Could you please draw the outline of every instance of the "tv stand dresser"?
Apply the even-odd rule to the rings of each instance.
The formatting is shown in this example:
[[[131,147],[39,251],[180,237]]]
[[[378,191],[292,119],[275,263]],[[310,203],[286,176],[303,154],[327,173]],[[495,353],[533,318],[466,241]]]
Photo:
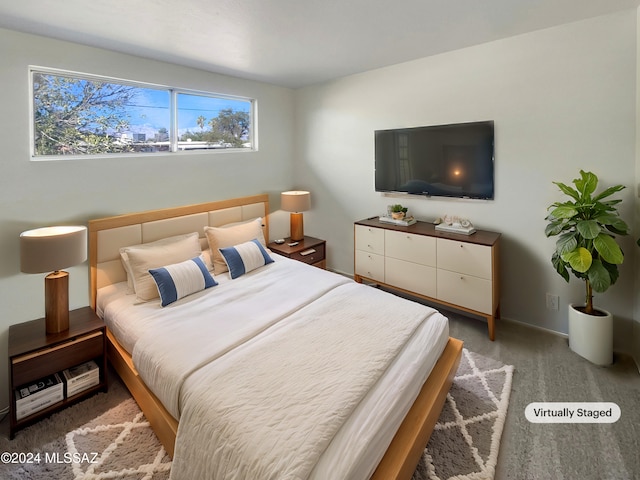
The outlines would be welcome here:
[[[495,339],[495,319],[499,317],[499,255],[500,233],[478,230],[474,234],[468,235],[438,231],[432,223],[418,222],[408,227],[382,223],[376,217],[354,222],[355,253],[354,258],[354,278],[358,283],[369,282],[486,318],[490,341]]]

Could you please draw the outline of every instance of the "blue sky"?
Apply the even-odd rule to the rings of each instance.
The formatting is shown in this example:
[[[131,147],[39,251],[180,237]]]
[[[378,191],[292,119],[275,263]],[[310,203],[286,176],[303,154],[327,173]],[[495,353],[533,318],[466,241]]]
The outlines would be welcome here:
[[[181,134],[186,130],[201,131],[197,123],[197,118],[202,115],[206,118],[206,122],[217,116],[221,110],[230,108],[236,111],[243,111],[250,112],[250,101],[221,98],[215,98],[206,96],[178,93],[178,129]],[[134,127],[144,127],[157,130],[163,127],[169,129],[169,113],[170,95],[168,91],[141,88],[134,102],[141,107],[132,109],[130,121],[133,130],[138,130]],[[209,128],[205,124],[205,131]]]

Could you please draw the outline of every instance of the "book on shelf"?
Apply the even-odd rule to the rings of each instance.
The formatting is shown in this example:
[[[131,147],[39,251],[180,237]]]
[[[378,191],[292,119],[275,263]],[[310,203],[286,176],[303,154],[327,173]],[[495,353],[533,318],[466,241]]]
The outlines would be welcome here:
[[[100,377],[99,368],[95,361],[92,360],[65,370],[62,372],[66,391],[66,397],[72,396],[100,383]]]
[[[379,219],[380,222],[385,223],[393,224],[401,226],[409,226],[414,224],[417,222],[415,218],[411,216],[410,217],[406,217],[402,219],[394,219],[388,216],[380,216]]]
[[[20,419],[44,409],[53,404],[64,399],[63,383],[59,374],[57,373],[17,388],[14,392],[16,403],[16,420]]]

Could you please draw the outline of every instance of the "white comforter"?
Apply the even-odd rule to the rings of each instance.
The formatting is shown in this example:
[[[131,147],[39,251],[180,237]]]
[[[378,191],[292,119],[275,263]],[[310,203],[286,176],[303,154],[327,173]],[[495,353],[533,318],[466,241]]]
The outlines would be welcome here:
[[[232,281],[219,276],[220,285],[162,308],[152,302],[137,306],[130,298],[120,298],[104,306],[106,325],[124,331],[129,323],[136,326],[127,342],[131,345],[135,365],[146,384],[180,422],[171,479],[312,478],[322,479],[336,471],[341,478],[368,478],[444,346],[448,333],[445,318],[434,310],[355,283],[343,277],[279,257],[276,262]],[[376,452],[369,456],[370,444],[376,444]]]
[[[322,299],[298,311],[258,342],[252,342],[200,370],[188,380],[178,435],[186,440],[177,445],[171,479],[209,478],[214,479],[306,479],[334,436],[362,399],[378,380],[421,323],[426,320],[424,308],[356,284],[346,284],[329,291]]]
[[[302,307],[310,303],[337,286],[350,282],[347,278],[333,274],[317,275],[324,272],[314,269],[308,272],[308,267],[285,259],[268,265],[236,280],[225,282],[202,293],[210,293],[178,303],[155,312],[153,327],[135,343],[132,358],[141,377],[176,420],[181,416],[180,400],[183,382],[191,373],[245,342]]]

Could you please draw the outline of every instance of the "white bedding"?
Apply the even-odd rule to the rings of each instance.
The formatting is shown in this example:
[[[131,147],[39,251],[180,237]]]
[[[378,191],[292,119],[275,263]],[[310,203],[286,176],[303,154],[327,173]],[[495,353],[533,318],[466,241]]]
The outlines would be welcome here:
[[[220,285],[183,299],[168,307],[161,308],[158,301],[136,304],[134,295],[123,295],[123,287],[108,287],[99,292],[98,305],[110,330],[133,355],[135,365],[145,382],[180,423],[172,478],[193,478],[196,469],[204,465],[202,459],[212,455],[212,451],[202,451],[188,439],[197,438],[196,432],[187,430],[195,424],[202,426],[199,401],[216,389],[210,382],[226,371],[225,361],[258,347],[267,339],[287,338],[286,333],[305,310],[321,307],[321,302],[349,290],[348,294],[331,311],[341,311],[341,316],[325,315],[330,319],[342,319],[343,307],[353,310],[355,332],[346,337],[347,343],[357,337],[356,331],[370,333],[366,319],[375,315],[381,325],[405,317],[401,309],[416,310],[428,321],[418,322],[397,349],[402,355],[385,359],[384,375],[366,378],[366,386],[352,396],[348,414],[336,421],[321,436],[326,442],[312,442],[313,455],[305,456],[304,478],[369,478],[444,347],[448,337],[447,319],[434,310],[352,282],[343,277],[274,255],[275,262],[233,281],[226,274],[215,276]],[[380,301],[395,306],[391,312],[368,305]],[[236,458],[244,468],[264,468]],[[286,357],[296,360],[305,359],[308,351]],[[345,365],[355,363],[348,360],[356,352],[346,349]],[[274,471],[283,471],[283,467],[276,462],[267,462]],[[357,302],[361,291],[373,299]],[[217,451],[224,459],[228,452],[221,445]],[[228,472],[219,473],[218,478],[233,478]],[[292,431],[290,426],[283,425],[284,431]],[[236,478],[244,478],[245,471]]]

